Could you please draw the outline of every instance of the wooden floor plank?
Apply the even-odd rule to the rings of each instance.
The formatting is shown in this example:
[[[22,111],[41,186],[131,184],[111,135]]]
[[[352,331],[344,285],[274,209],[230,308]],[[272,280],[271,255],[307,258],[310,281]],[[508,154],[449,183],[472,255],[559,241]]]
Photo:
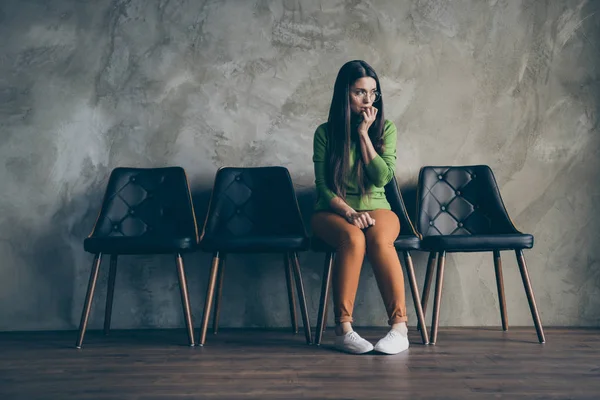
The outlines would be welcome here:
[[[435,346],[421,346],[418,332],[410,330],[411,347],[407,352],[394,356],[375,354],[353,356],[337,352],[331,347],[332,332],[327,330],[322,347],[304,345],[304,337],[283,331],[222,329],[217,336],[209,335],[205,347],[189,348],[183,330],[114,331],[106,338],[98,331],[88,331],[83,350],[74,349],[75,332],[18,332],[0,333],[0,399],[191,399],[195,398],[220,399],[258,398],[266,399],[301,398],[330,399],[399,399],[478,399],[483,398],[600,399],[600,329],[546,329],[547,344],[538,344],[534,329],[518,328],[505,332],[492,328],[442,328]],[[381,328],[365,328],[356,330],[373,343],[387,331]]]

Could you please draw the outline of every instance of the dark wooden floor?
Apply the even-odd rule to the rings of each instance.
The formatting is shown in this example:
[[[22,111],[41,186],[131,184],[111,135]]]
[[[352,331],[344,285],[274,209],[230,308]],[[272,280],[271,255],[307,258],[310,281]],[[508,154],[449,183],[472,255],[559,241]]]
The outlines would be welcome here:
[[[535,399],[600,399],[600,330],[568,329],[546,329],[546,345],[538,344],[534,329],[513,328],[506,334],[495,328],[463,329],[441,328],[437,346],[420,346],[418,332],[410,330],[411,346],[408,352],[393,356],[373,354],[354,356],[335,352],[328,344],[319,347],[305,345],[303,334],[293,335],[285,331],[225,330],[216,336],[210,334],[205,347],[187,348],[184,330],[152,331],[114,331],[108,338],[96,331],[89,331],[82,350],[74,350],[75,332],[0,333],[0,399],[182,399],[186,398],[229,399],[247,398],[266,399],[301,398],[340,399],[450,399],[520,398]],[[384,328],[356,330],[374,342],[386,332]],[[325,343],[331,342],[332,331],[325,332]]]

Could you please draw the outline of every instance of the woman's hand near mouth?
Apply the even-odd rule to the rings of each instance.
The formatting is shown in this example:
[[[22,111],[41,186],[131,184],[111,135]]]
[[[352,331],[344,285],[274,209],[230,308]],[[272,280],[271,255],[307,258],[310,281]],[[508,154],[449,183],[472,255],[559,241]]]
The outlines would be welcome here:
[[[378,109],[374,107],[370,106],[371,107],[365,107],[361,108],[361,112],[362,120],[358,128],[358,133],[364,136],[368,136],[368,130],[375,120],[377,115]]]

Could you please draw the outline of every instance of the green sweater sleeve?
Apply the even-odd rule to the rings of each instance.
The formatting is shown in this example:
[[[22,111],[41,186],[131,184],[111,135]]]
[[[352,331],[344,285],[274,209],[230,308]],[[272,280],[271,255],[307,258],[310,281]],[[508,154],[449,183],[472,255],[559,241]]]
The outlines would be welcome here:
[[[381,155],[378,154],[366,167],[366,173],[370,181],[377,187],[383,187],[390,182],[394,174],[396,162],[396,152],[397,130],[394,123],[386,119],[384,127],[384,140],[383,151]]]
[[[327,185],[326,174],[326,159],[327,139],[325,123],[317,128],[314,136],[313,149],[313,158],[315,178],[315,184],[318,196],[325,201],[328,206],[330,202],[336,196],[329,188]]]

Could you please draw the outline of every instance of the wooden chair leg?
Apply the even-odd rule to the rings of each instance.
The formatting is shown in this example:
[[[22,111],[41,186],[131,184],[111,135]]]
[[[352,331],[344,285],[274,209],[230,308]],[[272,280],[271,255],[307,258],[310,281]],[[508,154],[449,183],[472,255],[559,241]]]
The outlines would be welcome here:
[[[176,260],[180,290],[184,316],[184,320],[185,319],[188,336],[190,346],[195,346],[195,341],[193,329],[193,325],[188,290],[187,281],[185,273],[183,259],[180,253],[176,253]]]
[[[408,277],[413,298],[413,301],[417,315],[418,321],[418,325],[420,328],[423,344],[428,344],[429,340],[427,330],[425,323],[425,318],[423,310],[421,306],[421,302],[412,259],[409,251],[403,251],[404,259]]]
[[[421,299],[421,303],[422,309],[425,316],[427,309],[427,303],[433,276],[437,252],[430,252],[426,272],[424,285],[423,289],[423,293]]]
[[[205,344],[208,325],[216,283],[217,276],[219,264],[219,252],[215,252],[213,256],[207,291],[205,301],[204,308],[203,317],[199,342],[199,345],[202,346]]]
[[[110,260],[110,265],[108,282],[106,302],[105,312],[104,327],[104,334],[107,335],[109,334],[111,323],[112,310],[116,277],[117,262],[118,256],[117,254],[112,254]]]
[[[322,332],[324,333],[326,330],[327,326],[327,322],[329,307],[328,303],[330,302],[328,301],[326,301],[324,305],[323,317],[323,321]],[[331,289],[331,287],[328,288]]]
[[[508,331],[508,319],[507,315],[505,297],[503,281],[502,266],[500,251],[494,249],[493,255],[494,259],[495,271],[497,287],[501,317],[502,327],[503,331]]]
[[[523,283],[526,293],[529,304],[530,309],[537,333],[538,338],[540,343],[545,343],[545,337],[541,321],[539,315],[536,303],[527,268],[524,256],[522,251],[523,250],[519,249],[515,251],[519,267]]]
[[[327,327],[327,322],[329,306],[329,303],[328,298],[327,300],[324,304],[324,310],[323,325],[322,332],[325,332]],[[335,263],[336,259],[336,253],[332,253],[332,262],[331,260],[332,268]],[[330,280],[329,289],[327,290],[331,290],[331,278]]]
[[[441,301],[442,291],[444,272],[446,253],[445,251],[440,251],[438,258],[438,265],[436,281],[436,287],[432,320],[432,326],[430,338],[430,344],[436,344],[439,322],[439,318]]]
[[[326,318],[326,314],[327,304],[329,297],[329,290],[331,283],[331,277],[333,261],[333,253],[327,252],[326,254],[322,281],[321,292],[317,324],[315,335],[315,344],[320,346]]]
[[[295,277],[296,287],[298,294],[301,311],[306,339],[307,344],[312,344],[312,337],[309,318],[306,301],[304,289],[298,257],[297,252],[290,253],[290,260],[292,264]]]
[[[289,257],[286,253],[284,256],[284,266],[286,278],[286,282],[288,295],[288,301],[289,305],[291,322],[292,326],[292,332],[297,335],[298,331],[298,327],[296,309],[296,303],[294,289],[293,274],[291,265],[289,259]]]
[[[218,334],[218,329],[220,313],[222,294],[225,264],[226,254],[223,254],[220,259],[220,263],[218,268],[217,287],[217,291],[215,301],[213,323],[213,334]]]
[[[88,322],[92,303],[98,276],[99,269],[101,262],[102,256],[102,252],[95,255],[89,280],[88,287],[85,300],[81,318],[77,342],[76,343],[76,348],[81,349],[84,337]]]

